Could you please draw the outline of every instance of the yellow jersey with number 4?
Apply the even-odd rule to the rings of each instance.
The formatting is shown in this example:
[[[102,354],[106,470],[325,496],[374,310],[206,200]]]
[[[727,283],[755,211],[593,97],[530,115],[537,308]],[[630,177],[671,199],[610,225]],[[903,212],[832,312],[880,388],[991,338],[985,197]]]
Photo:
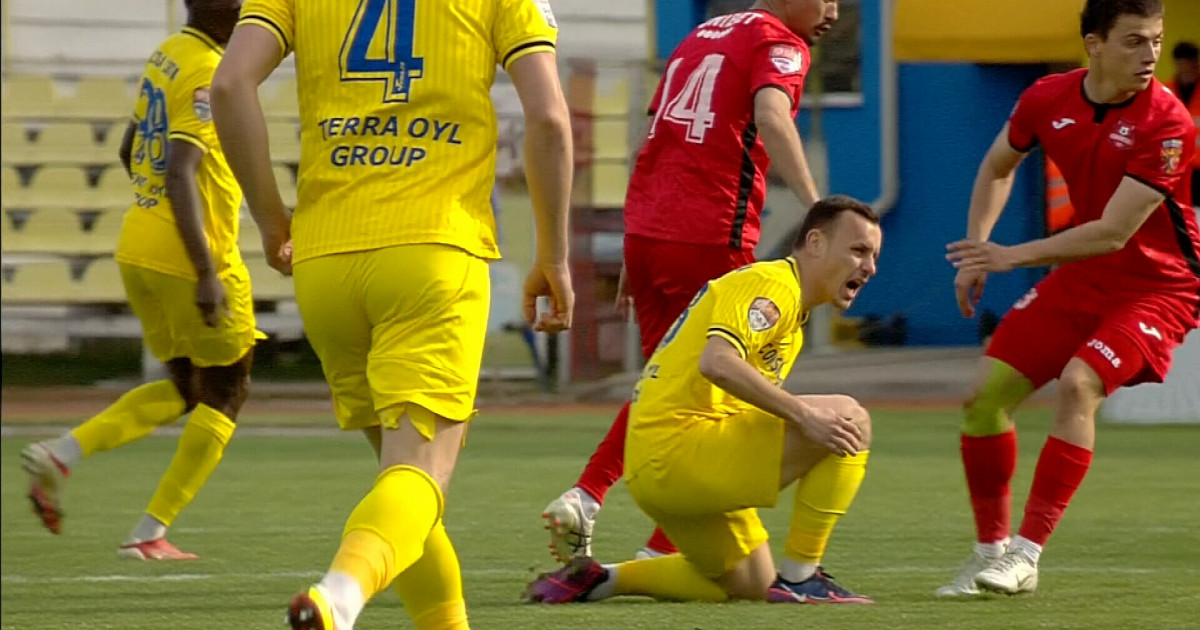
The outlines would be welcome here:
[[[499,257],[490,197],[495,175],[497,124],[490,94],[497,64],[505,67],[526,54],[554,50],[557,29],[546,0],[247,0],[239,23],[259,25],[275,35],[283,54],[295,53],[302,147],[298,183],[298,205],[293,216],[294,262],[330,254],[416,243],[438,243],[456,246],[484,259]]]
[[[187,254],[175,223],[173,211],[166,193],[167,149],[169,141],[180,140],[194,145],[205,153],[195,178],[210,252],[218,275],[243,265],[237,244],[242,193],[226,162],[212,122],[209,104],[209,87],[224,50],[205,33],[187,26],[182,31],[167,38],[148,59],[139,86],[139,94],[133,117],[135,133],[131,156],[131,166],[134,200],[124,218],[119,242],[114,256],[117,261],[192,280],[196,279],[195,269]]]
[[[639,440],[646,439],[647,432],[663,432],[664,437],[678,432],[691,423],[724,418],[754,408],[712,384],[699,370],[700,357],[710,337],[719,337],[730,343],[744,359],[765,377],[780,386],[789,373],[803,344],[802,324],[806,316],[801,310],[801,290],[795,259],[788,258],[748,265],[707,283],[673,325],[649,360],[635,389],[630,418],[630,430],[639,430]]]

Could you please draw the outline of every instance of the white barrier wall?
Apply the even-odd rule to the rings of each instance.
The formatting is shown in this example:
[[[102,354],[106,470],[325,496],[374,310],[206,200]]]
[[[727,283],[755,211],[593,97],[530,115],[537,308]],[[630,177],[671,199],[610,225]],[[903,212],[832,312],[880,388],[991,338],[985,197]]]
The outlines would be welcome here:
[[[1171,422],[1200,424],[1200,330],[1194,330],[1174,353],[1172,369],[1163,384],[1146,384],[1118,390],[1103,405],[1101,415],[1103,419],[1115,422],[1149,424]]]

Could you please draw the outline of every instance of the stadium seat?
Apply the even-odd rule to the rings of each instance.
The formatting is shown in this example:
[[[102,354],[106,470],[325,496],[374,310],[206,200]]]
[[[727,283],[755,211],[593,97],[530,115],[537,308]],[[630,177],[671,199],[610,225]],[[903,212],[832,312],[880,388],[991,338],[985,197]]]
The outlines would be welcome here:
[[[29,75],[8,76],[4,81],[4,92],[0,110],[4,119],[43,118],[53,117],[53,108],[58,102],[53,83],[49,77]]]
[[[592,185],[590,204],[597,207],[608,207],[619,208],[623,206],[629,178],[629,167],[625,161],[595,162],[590,168]]]
[[[630,108],[629,93],[628,69],[623,67],[618,69],[601,67],[597,69],[597,74],[594,80],[594,92],[591,113],[597,116],[610,116],[614,115],[628,117]],[[653,89],[648,95],[654,95]]]
[[[294,78],[290,77],[271,82],[266,88],[271,91],[263,95],[262,100],[264,115],[269,119],[295,119],[299,117],[298,96],[296,83]]]
[[[73,290],[69,264],[63,259],[49,258],[34,262],[24,262],[10,267],[6,263],[3,275],[3,289],[2,302],[7,303],[60,303],[68,300]]]
[[[628,122],[624,119],[609,119],[593,119],[592,124],[592,137],[593,151],[592,158],[597,159],[610,159],[625,160],[630,157],[628,138],[629,130]]]
[[[101,142],[99,151],[100,155],[104,156],[104,163],[113,163],[119,165],[119,149],[129,122],[128,120],[120,120],[109,125]]]
[[[81,278],[75,283],[73,295],[69,296],[70,301],[92,303],[118,303],[126,301],[123,285],[118,264],[113,258],[97,258],[87,265]]]
[[[254,300],[261,301],[289,300],[294,298],[294,291],[291,278],[284,276],[269,266],[265,258],[260,256],[246,256],[245,261],[250,273],[252,293]]]
[[[82,207],[97,208],[124,207],[131,203],[134,199],[132,186],[129,177],[121,166],[115,165],[106,169],[101,175],[95,190],[90,192],[89,201]]]
[[[5,245],[5,250],[11,252],[34,253],[48,253],[68,255],[77,255],[85,252],[85,238],[78,215],[74,210],[63,208],[39,208],[30,213],[19,230],[15,230],[15,243]]]
[[[83,232],[82,252],[88,254],[110,254],[115,251],[119,238],[126,207],[111,207],[92,213],[87,214],[88,221]]]
[[[263,253],[263,249],[261,239],[261,235],[255,222],[249,217],[243,216],[239,225],[239,233],[238,246],[240,251],[244,258],[257,257],[261,257]]]
[[[59,115],[70,118],[89,119],[106,119],[129,118],[132,114],[135,104],[135,99],[130,83],[123,79],[114,77],[88,77],[80,80],[75,86],[74,94],[61,100],[57,108]]]
[[[300,145],[299,130],[294,121],[284,120],[268,121],[268,130],[271,158],[273,162],[278,162],[295,164],[299,162],[300,152]]]
[[[290,168],[283,166],[275,166],[273,169],[277,185],[284,205],[289,208],[295,208],[297,201],[297,187],[295,178]]]
[[[41,167],[33,176],[28,192],[27,203],[37,207],[86,207],[90,196],[84,172],[81,168],[66,166]]]
[[[34,153],[35,149],[31,140],[29,130],[23,122],[11,121],[4,121],[0,130],[0,141],[3,145],[0,154],[3,164],[29,164],[35,162]]]
[[[30,190],[22,185],[20,176],[14,168],[5,165],[0,168],[0,176],[2,180],[0,184],[0,204],[5,208],[28,207]]]
[[[103,164],[112,161],[115,156],[103,155],[101,146],[97,143],[95,130],[89,122],[57,122],[45,126],[39,133],[35,142],[31,145],[34,162],[45,164]]]

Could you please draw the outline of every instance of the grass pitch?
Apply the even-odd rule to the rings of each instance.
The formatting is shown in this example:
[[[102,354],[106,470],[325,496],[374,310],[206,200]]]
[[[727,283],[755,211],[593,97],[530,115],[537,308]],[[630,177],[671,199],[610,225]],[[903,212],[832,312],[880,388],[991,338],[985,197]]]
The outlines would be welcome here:
[[[974,536],[958,456],[957,412],[877,409],[871,463],[858,500],[836,530],[824,564],[843,584],[877,598],[876,606],[812,607],[757,604],[668,604],[630,598],[554,607],[521,605],[516,598],[535,572],[552,567],[539,517],[542,507],[572,482],[611,419],[610,413],[549,411],[524,413],[486,412],[473,424],[448,501],[447,527],[460,553],[473,629],[671,629],[688,630],[804,628],[845,629],[1200,628],[1200,427],[1100,427],[1096,463],[1043,556],[1040,592],[1030,598],[989,596],[970,601],[938,601],[931,592],[952,575]],[[64,534],[56,538],[41,529],[28,509],[18,451],[30,438],[13,436],[0,441],[2,460],[0,590],[3,630],[280,628],[289,596],[319,576],[334,552],[345,517],[368,488],[375,472],[369,447],[358,435],[265,435],[246,430],[231,442],[223,462],[201,494],[178,520],[171,540],[202,557],[191,563],[159,564],[117,560],[114,549],[138,518],[176,446],[173,437],[155,437],[85,461],[68,483]],[[626,559],[642,545],[652,526],[618,484],[598,521],[595,552],[602,561]],[[1022,452],[1014,488],[1018,517],[1048,422],[1044,411],[1019,417]],[[356,626],[361,630],[412,627],[397,597],[389,591],[370,604]],[[786,533],[792,493],[787,491],[777,509],[763,511],[777,552]],[[250,416],[241,423],[248,428],[279,419]],[[320,426],[332,420],[316,416],[288,420]]]

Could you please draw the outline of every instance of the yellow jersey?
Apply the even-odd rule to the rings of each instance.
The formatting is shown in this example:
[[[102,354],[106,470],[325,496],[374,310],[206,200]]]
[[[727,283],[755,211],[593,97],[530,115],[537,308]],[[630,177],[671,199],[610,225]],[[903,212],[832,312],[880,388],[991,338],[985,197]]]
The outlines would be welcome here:
[[[720,337],[733,345],[741,356],[764,376],[781,387],[803,345],[802,325],[807,315],[801,311],[801,290],[796,262],[793,258],[748,265],[707,283],[671,327],[649,360],[635,388],[629,426],[641,432],[639,440],[658,433],[668,437],[696,422],[721,419],[754,408],[712,384],[699,370],[700,356],[710,337]]]
[[[322,255],[418,243],[437,243],[455,246],[482,258],[499,258],[490,194],[494,183],[498,133],[490,91],[498,64],[505,67],[526,54],[554,50],[557,29],[546,0],[247,0],[239,24],[256,24],[274,34],[284,55],[294,52],[301,128],[301,156],[298,177],[298,200],[292,224],[295,263]]]
[[[193,144],[205,152],[196,176],[209,250],[219,275],[244,265],[237,246],[239,218],[242,194],[222,152],[211,117],[209,105],[209,86],[224,49],[204,33],[186,26],[182,31],[167,38],[148,59],[139,86],[139,94],[133,117],[136,130],[132,147],[131,166],[134,200],[125,215],[115,257],[117,261],[184,278],[195,280],[196,274],[178,231],[166,190],[167,149],[170,140],[180,140]]]

